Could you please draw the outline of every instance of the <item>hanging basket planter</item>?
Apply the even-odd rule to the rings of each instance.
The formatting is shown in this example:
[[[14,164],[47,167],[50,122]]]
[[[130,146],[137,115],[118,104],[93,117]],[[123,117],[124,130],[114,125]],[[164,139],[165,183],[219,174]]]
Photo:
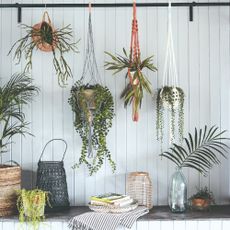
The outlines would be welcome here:
[[[139,119],[139,110],[141,106],[144,94],[145,91],[149,94],[152,94],[152,87],[150,82],[143,72],[144,69],[147,69],[151,71],[155,71],[157,70],[153,63],[153,56],[151,56],[142,61],[141,59],[141,55],[139,43],[138,27],[138,23],[136,13],[136,3],[134,0],[133,8],[132,33],[130,47],[130,51],[129,56],[124,48],[123,50],[124,56],[118,55],[113,55],[107,52],[105,52],[113,61],[106,61],[105,64],[106,69],[114,71],[114,75],[121,71],[127,69],[126,76],[128,80],[128,84],[122,92],[121,97],[124,101],[124,106],[132,104],[132,118],[136,123]]]
[[[99,170],[102,165],[105,158],[108,159],[112,169],[115,172],[116,166],[107,147],[106,141],[106,137],[112,125],[112,121],[114,116],[114,105],[113,98],[108,88],[102,86],[98,84],[92,85],[90,91],[88,91],[88,85],[84,85],[79,81],[74,84],[71,90],[71,97],[69,98],[69,102],[75,115],[75,120],[74,125],[82,140],[82,145],[81,156],[78,163],[72,167],[77,168],[82,164],[86,164],[89,170],[89,174],[91,175],[95,173]],[[92,104],[91,98],[93,94],[94,99]],[[90,97],[90,104],[89,102]]]
[[[173,43],[172,29],[171,20],[171,3],[169,0],[168,17],[168,34],[165,63],[163,78],[163,87],[158,90],[156,103],[157,105],[157,116],[156,123],[157,135],[157,139],[163,143],[164,128],[164,118],[165,120],[164,112],[166,111],[170,113],[169,120],[170,118],[169,125],[169,142],[175,141],[176,133],[178,133],[178,138],[181,143],[183,139],[184,121],[184,101],[185,95],[183,89],[178,86],[178,77],[176,64]],[[177,126],[179,130],[176,130],[176,116],[178,116]]]
[[[164,107],[168,109],[175,108],[175,109],[179,107],[177,106],[183,106],[184,100],[184,93],[182,89],[178,87],[173,87],[165,86],[159,90],[159,100],[161,100],[163,104]]]
[[[11,49],[10,48],[9,54],[15,50],[14,55],[14,59],[19,63],[21,62],[24,56],[26,63],[24,70],[24,72],[30,71],[32,68],[32,59],[34,51],[38,50],[45,52],[52,52],[53,56],[53,64],[58,80],[59,85],[62,87],[66,86],[68,78],[72,77],[72,72],[70,67],[65,57],[65,54],[71,51],[78,52],[77,45],[78,41],[76,42],[72,42],[73,32],[69,24],[61,29],[54,28],[52,24],[51,20],[47,11],[45,11],[42,17],[41,21],[33,26],[25,25],[25,24],[21,27],[26,31],[26,35],[15,42]]]
[[[89,9],[88,32],[86,53],[83,71],[81,79],[75,83],[71,90],[71,95],[69,99],[69,102],[75,115],[74,125],[82,140],[82,144],[81,155],[78,162],[72,168],[77,168],[84,163],[87,167],[90,175],[96,173],[101,167],[105,159],[109,159],[108,160],[114,173],[116,167],[109,150],[107,147],[106,138],[110,128],[111,128],[114,115],[114,104],[113,97],[108,88],[102,85],[95,56],[93,38],[91,16],[91,6],[89,3]]]
[[[33,30],[32,39],[35,44],[36,44],[38,49],[45,52],[52,52],[56,48],[58,40],[57,41],[57,36],[55,36],[55,30],[52,24],[48,13],[46,12],[45,11],[42,18],[42,22],[38,23],[33,26]]]

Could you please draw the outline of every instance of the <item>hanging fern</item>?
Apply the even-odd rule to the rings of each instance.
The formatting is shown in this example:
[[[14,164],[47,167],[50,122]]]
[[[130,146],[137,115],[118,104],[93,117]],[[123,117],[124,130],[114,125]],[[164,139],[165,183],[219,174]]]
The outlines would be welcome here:
[[[183,147],[174,143],[172,147],[167,151],[162,153],[160,156],[167,158],[176,164],[180,168],[187,167],[192,168],[196,170],[205,176],[207,175],[209,169],[210,169],[216,164],[220,164],[220,160],[218,159],[217,154],[219,154],[225,158],[226,158],[227,149],[230,147],[221,141],[229,140],[230,139],[222,136],[226,131],[219,132],[217,126],[213,126],[208,130],[206,125],[203,131],[201,128],[199,131],[195,128],[195,133],[193,137],[191,133],[188,134],[188,138],[184,139],[185,143],[185,147]]]

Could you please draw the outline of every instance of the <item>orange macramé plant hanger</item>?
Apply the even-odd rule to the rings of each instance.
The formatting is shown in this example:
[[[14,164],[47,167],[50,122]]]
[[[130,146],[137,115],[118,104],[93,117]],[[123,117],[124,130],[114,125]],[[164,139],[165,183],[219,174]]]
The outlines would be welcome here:
[[[152,94],[151,83],[147,78],[142,71],[144,67],[152,71],[156,71],[156,67],[153,65],[152,61],[153,55],[141,61],[140,49],[138,33],[138,25],[136,9],[136,0],[133,3],[133,11],[132,28],[130,48],[130,53],[128,57],[126,50],[124,48],[123,51],[125,56],[118,55],[116,56],[106,52],[104,52],[112,58],[112,62],[106,61],[105,64],[106,69],[115,71],[114,74],[115,74],[127,68],[127,72],[126,77],[127,75],[129,81],[127,85],[121,94],[121,98],[123,98],[125,107],[129,104],[132,104],[132,118],[136,123],[139,119],[139,109],[141,105],[144,93],[144,89],[147,93]]]

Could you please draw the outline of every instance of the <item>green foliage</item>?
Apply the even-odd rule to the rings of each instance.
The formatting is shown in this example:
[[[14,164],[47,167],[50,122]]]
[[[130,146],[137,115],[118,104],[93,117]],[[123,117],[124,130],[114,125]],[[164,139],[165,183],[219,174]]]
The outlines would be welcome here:
[[[8,82],[0,88],[0,124],[2,128],[1,130],[0,143],[0,153],[7,152],[7,146],[11,143],[10,140],[14,135],[19,134],[23,135],[28,134],[27,125],[29,124],[25,120],[25,115],[22,111],[22,106],[29,104],[33,97],[38,93],[39,89],[35,86],[32,85],[32,79],[27,76],[28,75],[22,74],[14,74]]]
[[[198,189],[197,187],[197,193],[193,195],[189,198],[190,201],[194,199],[201,199],[208,200],[212,203],[214,204],[215,202],[214,196],[212,192],[210,191],[209,190],[206,185],[204,188]]]
[[[110,70],[114,71],[113,75],[118,73],[124,69],[127,69],[126,77],[127,79],[128,73],[128,68],[130,68],[130,70],[133,76],[133,82],[137,82],[140,83],[134,86],[129,82],[121,94],[121,98],[123,98],[125,107],[133,102],[134,97],[135,99],[135,103],[134,107],[137,112],[139,106],[140,108],[141,106],[144,90],[148,93],[150,94],[152,93],[151,84],[147,77],[146,77],[142,71],[145,67],[146,68],[151,71],[156,71],[157,69],[152,62],[153,60],[153,56],[151,56],[147,58],[142,61],[139,59],[131,63],[130,62],[131,58],[129,57],[128,56],[126,51],[123,47],[123,50],[124,56],[118,55],[116,56],[111,54],[107,52],[104,52],[108,55],[109,55],[112,60],[113,61],[106,61],[105,64],[106,70]]]
[[[75,120],[74,125],[82,140],[82,145],[81,156],[78,163],[74,165],[74,168],[78,168],[83,162],[88,167],[90,175],[94,174],[99,170],[102,165],[105,158],[109,159],[108,160],[114,173],[116,166],[107,147],[106,141],[106,137],[112,125],[112,120],[114,116],[114,105],[113,98],[108,88],[102,86],[98,84],[89,86],[90,85],[82,85],[81,81],[77,81],[71,90],[71,95],[69,99],[69,104],[71,105],[72,109],[75,114]],[[88,101],[86,99],[84,95],[84,90],[91,88],[94,92],[93,98],[94,100],[95,108],[93,111],[89,109],[87,105]],[[91,159],[87,159],[88,148],[90,144],[95,151],[96,151],[95,156]],[[89,138],[89,133],[91,128],[93,129],[90,140]]]
[[[32,190],[27,190],[23,189],[18,191],[17,190],[18,196],[17,202],[17,206],[19,213],[19,220],[22,224],[26,221],[28,221],[31,226],[34,230],[38,230],[40,222],[44,220],[45,218],[44,214],[44,210],[46,203],[49,204],[49,199],[48,192],[36,189]]]
[[[46,22],[42,22],[40,29],[36,29],[31,26],[26,25],[22,25],[22,27],[25,31],[26,35],[15,42],[11,49],[10,48],[9,54],[15,49],[14,57],[17,61],[17,63],[21,63],[23,53],[27,62],[23,71],[26,72],[32,69],[32,59],[34,50],[41,44],[48,44],[53,46],[52,52],[53,54],[53,64],[57,74],[58,78],[58,82],[61,87],[64,87],[69,77],[72,77],[72,72],[70,67],[63,55],[69,51],[78,52],[77,46],[78,40],[76,43],[70,42],[73,36],[71,27],[68,25],[60,29],[54,29]],[[38,39],[34,40],[31,38],[35,37]]]
[[[174,87],[164,86],[164,87],[158,90],[157,97],[157,102],[156,100],[157,108],[156,110],[157,112],[156,126],[157,132],[157,139],[161,141],[162,144],[163,140],[164,118],[164,112],[166,107],[170,112],[170,128],[171,140],[172,142],[175,138],[175,133],[176,113],[178,113],[178,128],[179,140],[181,143],[183,139],[184,127],[184,93],[182,89],[178,87]]]
[[[226,158],[227,149],[229,149],[229,146],[222,142],[230,139],[222,136],[226,131],[219,132],[218,127],[212,126],[209,130],[206,125],[203,131],[201,128],[199,131],[195,128],[194,136],[189,132],[188,137],[184,139],[185,147],[178,145],[174,143],[172,147],[168,151],[164,152],[160,155],[167,158],[176,164],[178,168],[188,167],[196,170],[200,173],[206,176],[209,170],[216,164],[220,164],[220,160],[218,159],[217,154],[218,154]]]

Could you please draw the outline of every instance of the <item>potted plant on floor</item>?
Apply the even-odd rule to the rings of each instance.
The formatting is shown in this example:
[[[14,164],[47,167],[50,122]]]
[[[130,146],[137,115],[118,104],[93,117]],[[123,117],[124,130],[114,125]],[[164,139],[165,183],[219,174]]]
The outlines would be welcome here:
[[[111,57],[112,61],[106,61],[105,64],[106,69],[114,71],[114,75],[115,74],[125,69],[126,69],[126,77],[129,80],[127,85],[121,94],[121,97],[124,101],[125,108],[128,104],[132,104],[132,115],[133,121],[138,121],[139,117],[139,109],[141,106],[143,97],[145,92],[151,94],[152,94],[151,84],[150,82],[144,73],[144,69],[147,69],[151,71],[155,71],[157,70],[152,61],[153,56],[148,57],[142,61],[141,59],[139,43],[138,32],[138,24],[136,14],[136,3],[134,0],[133,7],[132,33],[131,39],[130,52],[128,56],[127,52],[123,48],[124,56],[118,55],[113,55],[107,52],[104,52]]]
[[[48,192],[36,189],[32,190],[27,190],[23,189],[17,191],[18,193],[17,206],[19,213],[19,221],[22,223],[26,221],[28,221],[32,226],[34,230],[35,230],[39,229],[39,225],[41,221],[45,219],[44,213],[46,204],[49,204],[49,199]]]
[[[193,195],[189,198],[191,208],[195,210],[207,210],[209,209],[211,204],[215,204],[215,200],[212,192],[210,192],[206,185],[204,188],[197,189],[197,193]]]
[[[26,35],[15,42],[11,49],[10,48],[9,55],[15,49],[14,57],[17,61],[17,63],[20,63],[24,54],[26,60],[26,64],[24,70],[25,72],[32,69],[32,59],[34,51],[38,49],[44,52],[52,52],[53,56],[53,63],[56,73],[58,77],[58,82],[61,87],[64,87],[67,83],[68,78],[72,76],[72,72],[70,67],[65,57],[65,54],[71,51],[78,52],[77,45],[78,42],[72,42],[73,32],[69,24],[61,29],[54,28],[52,24],[49,16],[47,12],[44,12],[41,22],[36,24],[33,26],[23,25],[22,28],[26,31]]]
[[[32,79],[24,74],[14,74],[8,82],[4,85],[0,87],[0,123],[2,130],[0,140],[0,154],[3,154],[10,150],[8,148],[11,143],[11,138],[18,134],[24,136],[29,133],[27,127],[29,123],[25,121],[25,114],[23,113],[22,106],[28,105],[33,97],[38,93],[39,89],[32,84]],[[0,167],[0,216],[10,215],[14,213],[16,209],[16,195],[15,190],[20,189],[21,181],[21,168],[17,163],[15,166],[11,165],[2,164]]]
[[[186,210],[187,202],[187,187],[185,178],[182,172],[182,168],[191,168],[196,170],[203,175],[206,176],[211,168],[215,165],[220,163],[218,155],[226,158],[226,154],[229,147],[224,142],[230,139],[225,137],[224,138],[225,130],[220,132],[217,127],[213,126],[209,129],[205,125],[204,129],[200,129],[199,132],[195,127],[195,132],[193,136],[190,132],[187,138],[184,139],[184,146],[173,143],[172,147],[170,147],[168,151],[163,152],[160,156],[164,157],[170,160],[176,164],[177,168],[176,172],[172,176],[170,188],[169,193],[169,203],[170,207],[173,212],[183,212]]]
[[[114,115],[114,105],[113,98],[108,88],[104,87],[99,84],[91,85],[82,85],[81,81],[75,83],[71,90],[71,95],[69,99],[69,104],[70,104],[75,115],[74,125],[82,140],[82,145],[81,156],[78,163],[74,165],[74,168],[78,168],[83,162],[88,167],[90,175],[97,172],[102,165],[105,158],[108,159],[113,171],[115,172],[116,166],[107,147],[106,141],[106,137],[112,124],[112,122]]]

